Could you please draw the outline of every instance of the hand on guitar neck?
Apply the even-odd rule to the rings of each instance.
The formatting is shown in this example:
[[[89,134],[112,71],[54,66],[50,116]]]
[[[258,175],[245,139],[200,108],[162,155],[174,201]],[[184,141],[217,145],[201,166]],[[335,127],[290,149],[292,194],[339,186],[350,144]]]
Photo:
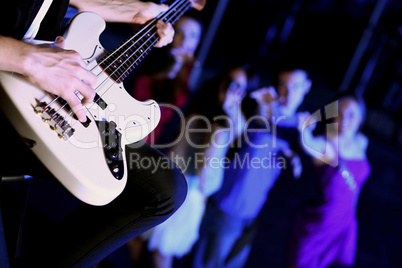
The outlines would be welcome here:
[[[84,1],[76,0],[71,0],[69,5],[75,6],[80,11],[88,11],[93,12],[99,15],[107,22],[128,23],[143,25],[163,12],[168,11],[168,6],[164,4],[156,4],[152,2],[148,2],[128,0],[106,1],[101,5],[99,5],[97,0],[88,0]],[[164,23],[159,20],[157,26],[160,39],[155,45],[155,47],[162,47],[172,42],[174,33],[173,26],[169,23]]]

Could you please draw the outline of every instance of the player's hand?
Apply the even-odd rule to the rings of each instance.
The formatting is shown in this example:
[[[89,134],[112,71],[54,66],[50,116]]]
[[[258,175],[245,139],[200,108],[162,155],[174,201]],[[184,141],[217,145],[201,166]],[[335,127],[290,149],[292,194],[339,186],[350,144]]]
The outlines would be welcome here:
[[[23,75],[32,83],[44,90],[48,92],[61,97],[69,104],[80,121],[85,123],[86,119],[86,114],[83,105],[94,100],[95,92],[94,87],[96,83],[97,77],[86,69],[86,65],[82,58],[76,51],[63,49],[64,41],[63,37],[58,37],[53,45],[30,46],[30,50],[26,52],[27,54],[25,62]],[[78,97],[79,93],[83,98],[81,99]]]

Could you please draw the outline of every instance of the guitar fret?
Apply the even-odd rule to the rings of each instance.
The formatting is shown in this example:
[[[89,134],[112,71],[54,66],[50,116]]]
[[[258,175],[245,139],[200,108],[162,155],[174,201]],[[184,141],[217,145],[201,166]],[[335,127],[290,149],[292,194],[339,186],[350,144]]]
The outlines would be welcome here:
[[[151,25],[149,25],[149,30],[144,35],[135,38],[133,37],[128,39],[116,48],[109,54],[102,58],[99,65],[111,79],[118,83],[122,82],[148,53],[152,47],[156,44],[159,39],[159,37],[156,32],[155,22]],[[170,15],[162,20],[174,24],[181,15],[191,7],[191,4],[188,0],[184,5],[178,8],[174,7],[169,14]]]

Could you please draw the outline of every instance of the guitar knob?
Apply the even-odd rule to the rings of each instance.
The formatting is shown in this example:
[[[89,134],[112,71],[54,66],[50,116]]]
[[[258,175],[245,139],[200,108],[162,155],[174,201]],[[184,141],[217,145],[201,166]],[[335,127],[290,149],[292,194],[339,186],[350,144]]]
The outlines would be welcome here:
[[[119,167],[116,165],[115,164],[112,168],[113,173],[118,173],[119,171]]]
[[[116,159],[118,156],[118,152],[112,152],[111,154],[111,158],[114,159]]]

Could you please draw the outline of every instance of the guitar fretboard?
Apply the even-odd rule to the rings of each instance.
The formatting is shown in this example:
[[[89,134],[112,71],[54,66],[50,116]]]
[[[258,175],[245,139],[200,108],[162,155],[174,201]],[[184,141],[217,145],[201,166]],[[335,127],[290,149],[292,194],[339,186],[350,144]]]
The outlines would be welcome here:
[[[171,23],[173,25],[191,6],[191,2],[188,0],[176,0],[165,13],[162,14],[159,18],[155,19],[150,22],[136,34],[129,38],[118,46],[109,54],[100,60],[100,65],[105,72],[116,82],[119,83],[123,81],[145,57],[150,52],[152,47],[156,44],[159,39],[157,32],[156,23],[159,19],[167,23]]]

